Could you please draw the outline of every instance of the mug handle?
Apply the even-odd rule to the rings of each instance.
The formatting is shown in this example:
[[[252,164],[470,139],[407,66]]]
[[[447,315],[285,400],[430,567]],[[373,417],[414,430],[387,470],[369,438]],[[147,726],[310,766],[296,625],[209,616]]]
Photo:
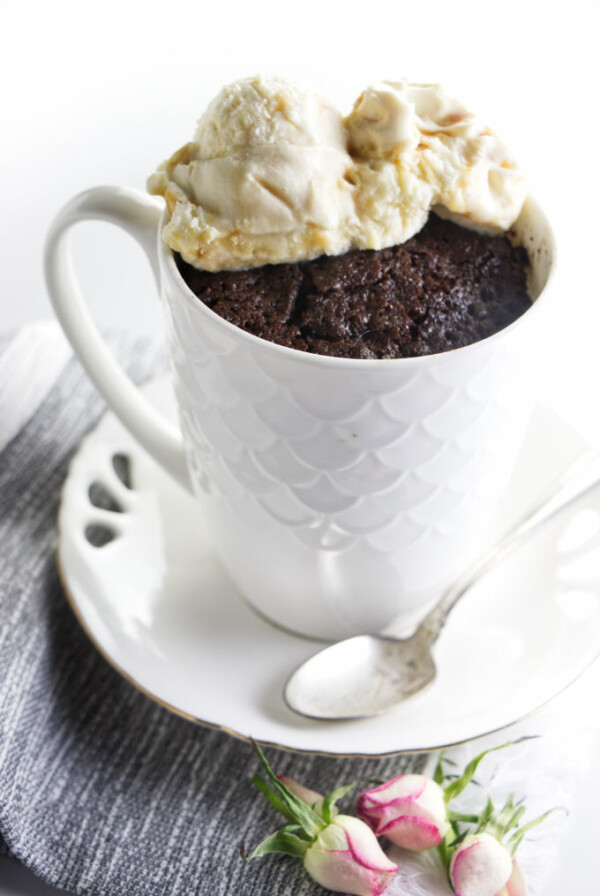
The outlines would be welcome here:
[[[157,248],[158,231],[162,205],[140,191],[120,187],[102,186],[85,191],[73,198],[57,215],[48,234],[45,252],[45,273],[48,290],[57,317],[82,366],[111,409],[131,434],[156,461],[188,491],[192,490],[181,433],[158,413],[143,396],[115,360],[101,336],[85,304],[73,269],[69,230],[83,220],[103,220],[120,226],[136,240],[145,252],[158,286],[159,272]]]

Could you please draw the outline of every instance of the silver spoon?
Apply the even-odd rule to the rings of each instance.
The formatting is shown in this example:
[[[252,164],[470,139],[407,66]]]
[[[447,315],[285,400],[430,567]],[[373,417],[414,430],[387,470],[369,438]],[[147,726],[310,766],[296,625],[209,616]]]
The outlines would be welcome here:
[[[600,456],[587,454],[565,473],[551,493],[526,514],[521,521],[488,550],[447,590],[409,638],[400,639],[379,635],[361,635],[344,640],[322,650],[307,660],[291,675],[284,688],[284,701],[296,713],[315,719],[342,720],[366,717],[380,714],[426,687],[435,679],[436,671],[431,649],[438,638],[449,615],[463,595],[484,575],[549,521],[600,483]]]

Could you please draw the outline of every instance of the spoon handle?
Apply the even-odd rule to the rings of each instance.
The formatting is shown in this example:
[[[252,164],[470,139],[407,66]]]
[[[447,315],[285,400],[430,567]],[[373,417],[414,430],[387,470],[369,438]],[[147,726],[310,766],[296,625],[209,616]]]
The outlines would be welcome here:
[[[519,545],[562,511],[595,487],[600,484],[600,454],[594,450],[589,450],[559,478],[558,488],[554,482],[551,492],[526,513],[524,517],[496,543],[481,555],[455,583],[449,587],[440,600],[421,622],[416,633],[429,644],[436,641],[449,615],[466,591],[483,575],[498,562],[514,551]]]

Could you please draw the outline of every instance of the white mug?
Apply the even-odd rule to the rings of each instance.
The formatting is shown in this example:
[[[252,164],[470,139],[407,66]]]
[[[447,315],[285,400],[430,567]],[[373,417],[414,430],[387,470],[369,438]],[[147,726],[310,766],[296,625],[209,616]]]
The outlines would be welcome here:
[[[385,360],[333,358],[306,353],[265,341],[220,318],[188,289],[160,235],[165,213],[161,201],[129,189],[99,186],[76,197],[58,214],[49,234],[46,253],[46,279],[57,317],[86,371],[110,407],[141,445],[203,504],[220,555],[231,577],[256,610],[282,627],[311,637],[336,638],[412,623],[467,561],[478,534],[506,485],[518,452],[533,399],[523,364],[536,350],[555,252],[552,231],[540,208],[529,198],[513,230],[530,255],[532,307],[510,326],[473,345],[425,357]],[[136,238],[148,256],[165,306],[174,387],[179,410],[180,432],[172,429],[145,400],[112,358],[83,304],[70,264],[69,229],[86,218],[115,222]]]

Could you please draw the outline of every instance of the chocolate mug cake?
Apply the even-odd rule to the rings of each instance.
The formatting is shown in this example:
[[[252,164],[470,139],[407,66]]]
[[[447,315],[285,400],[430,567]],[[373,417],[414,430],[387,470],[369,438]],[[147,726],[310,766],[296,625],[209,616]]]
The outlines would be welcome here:
[[[214,549],[233,583],[259,613],[292,632],[325,639],[412,625],[465,565],[506,487],[524,435],[533,397],[528,367],[544,337],[545,310],[556,254],[551,226],[498,137],[436,85],[378,84],[363,93],[346,119],[324,98],[277,78],[252,78],[224,87],[202,117],[193,139],[149,178],[148,189],[166,202],[122,187],[96,187],[74,198],[56,218],[47,241],[47,278],[55,309],[79,357],[111,407],[153,459],[192,493]],[[70,228],[89,217],[115,222],[135,237],[149,257],[164,305],[178,428],[163,421],[121,373],[87,315],[68,260]],[[197,298],[187,285],[181,270],[208,303]]]
[[[523,247],[512,246],[506,237],[480,234],[432,215],[422,230],[404,244],[379,250],[355,250],[340,256],[323,256],[313,261],[261,266],[240,271],[207,272],[178,260],[179,271],[191,290],[220,316],[255,335],[292,348],[330,356],[358,358],[400,358],[443,352],[486,338],[514,321],[532,305],[526,286],[527,255]]]

